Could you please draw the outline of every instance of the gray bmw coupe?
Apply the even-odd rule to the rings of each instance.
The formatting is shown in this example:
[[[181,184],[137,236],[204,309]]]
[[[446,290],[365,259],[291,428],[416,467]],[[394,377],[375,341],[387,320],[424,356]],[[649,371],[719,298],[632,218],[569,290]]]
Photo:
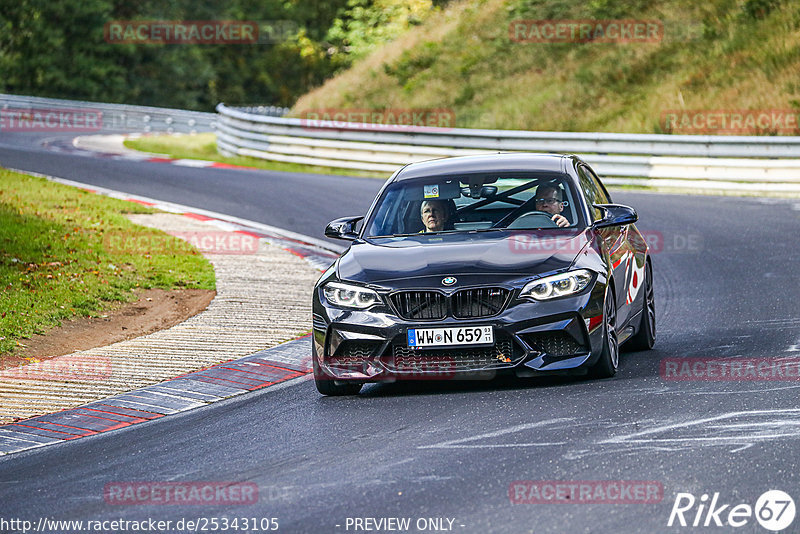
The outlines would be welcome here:
[[[432,379],[490,378],[499,372],[512,372],[520,376],[552,374],[589,374],[603,379],[617,372],[620,343],[639,350],[652,348],[656,337],[652,265],[646,241],[634,224],[638,217],[633,208],[615,204],[593,170],[577,156],[517,153],[448,158],[406,165],[387,180],[365,217],[340,218],[327,225],[325,236],[350,240],[352,245],[322,274],[313,292],[313,371],[318,390],[325,395],[357,394],[365,382]]]

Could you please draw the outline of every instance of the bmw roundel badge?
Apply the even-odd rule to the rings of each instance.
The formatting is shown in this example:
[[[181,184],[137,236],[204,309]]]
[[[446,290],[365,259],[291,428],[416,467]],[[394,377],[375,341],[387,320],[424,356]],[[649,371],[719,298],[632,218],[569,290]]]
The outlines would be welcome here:
[[[457,281],[456,277],[449,276],[442,279],[442,284],[446,286],[450,286],[454,285]]]

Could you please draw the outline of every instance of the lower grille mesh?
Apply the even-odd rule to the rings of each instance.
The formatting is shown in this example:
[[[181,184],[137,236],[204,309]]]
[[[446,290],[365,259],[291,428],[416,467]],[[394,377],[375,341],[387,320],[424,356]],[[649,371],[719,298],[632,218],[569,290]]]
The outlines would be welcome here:
[[[328,363],[332,366],[344,368],[352,368],[362,366],[365,360],[369,358],[381,343],[372,341],[354,340],[345,340],[340,344],[335,353],[330,359]]]
[[[519,352],[515,355],[513,342],[507,338],[502,340],[498,339],[494,347],[439,349],[415,350],[399,344],[393,346],[392,357],[385,362],[389,370],[397,372],[437,372],[481,370],[506,367],[516,364],[524,356]]]
[[[526,343],[536,350],[552,356],[559,357],[569,356],[588,352],[587,348],[577,342],[572,336],[565,332],[560,331],[554,332],[541,332],[537,333],[523,334],[522,337]]]

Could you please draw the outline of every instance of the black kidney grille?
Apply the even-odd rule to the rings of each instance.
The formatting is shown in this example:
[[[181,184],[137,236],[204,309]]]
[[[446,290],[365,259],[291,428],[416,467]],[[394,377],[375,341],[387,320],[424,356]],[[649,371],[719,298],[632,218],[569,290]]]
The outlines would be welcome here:
[[[418,320],[443,319],[447,314],[447,302],[446,298],[443,294],[432,291],[403,291],[395,294],[391,296],[391,300],[399,314],[404,318]]]
[[[451,297],[453,314],[457,318],[476,318],[493,316],[501,312],[505,305],[509,294],[508,290],[501,288],[476,288],[474,289],[467,289],[458,291]]]
[[[444,319],[448,314],[448,299],[450,303],[452,316],[460,319],[490,317],[499,313],[504,309],[510,293],[507,289],[496,287],[459,290],[449,298],[440,293],[433,291],[405,291],[396,293],[390,297],[398,313],[405,319],[418,320],[425,320]]]

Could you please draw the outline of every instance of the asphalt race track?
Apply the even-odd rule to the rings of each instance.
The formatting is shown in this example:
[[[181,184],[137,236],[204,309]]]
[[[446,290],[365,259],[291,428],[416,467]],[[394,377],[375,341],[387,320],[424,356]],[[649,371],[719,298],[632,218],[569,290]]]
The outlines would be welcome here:
[[[321,237],[325,224],[346,210],[343,216],[365,213],[382,183],[381,179],[351,178],[338,175],[325,176],[278,172],[193,168],[146,162],[86,157],[75,151],[59,152],[44,150],[38,145],[42,142],[54,143],[58,146],[69,146],[68,141],[73,135],[50,136],[43,140],[41,134],[20,134],[0,134],[0,166],[37,172],[138,195],[228,214],[308,235]]]
[[[588,532],[766,532],[752,516],[743,528],[717,527],[666,526],[678,493],[691,493],[699,501],[684,517],[692,525],[703,493],[731,506],[718,516],[725,523],[733,506],[755,503],[767,489],[788,492],[800,505],[800,384],[799,380],[667,381],[659,373],[664,358],[800,358],[800,337],[798,228],[800,224],[800,201],[615,192],[613,201],[634,206],[639,211],[639,228],[653,233],[658,335],[653,351],[622,354],[618,376],[609,380],[542,379],[370,385],[354,398],[320,397],[311,381],[300,381],[121,430],[0,458],[0,517],[36,521],[41,517],[68,520],[172,520],[220,517],[279,518],[279,532],[324,533],[356,532],[354,518],[410,518],[410,532],[433,531],[432,524],[463,533]],[[202,169],[88,157],[42,149],[37,136],[1,135],[0,164],[229,214],[321,238],[325,222],[339,216],[363,214],[381,184],[381,180],[254,171]],[[110,505],[103,500],[105,485],[125,481],[227,481],[256,483],[260,500],[252,505]],[[620,504],[572,503],[512,504],[508,493],[513,481],[649,481],[664,490],[661,502]]]

